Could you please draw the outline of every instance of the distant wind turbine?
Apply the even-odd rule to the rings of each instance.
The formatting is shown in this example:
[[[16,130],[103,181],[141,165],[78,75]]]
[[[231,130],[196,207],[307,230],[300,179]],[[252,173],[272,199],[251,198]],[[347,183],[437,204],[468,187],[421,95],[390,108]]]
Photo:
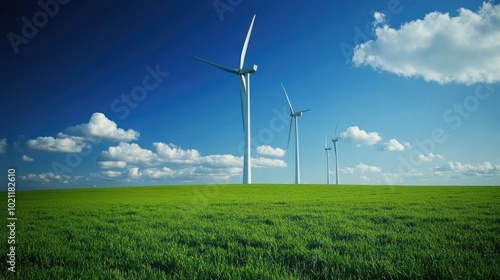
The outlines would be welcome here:
[[[243,184],[251,184],[251,150],[250,118],[250,74],[257,72],[257,65],[254,65],[244,68],[244,62],[247,49],[252,30],[256,15],[254,15],[245,40],[241,54],[239,68],[236,69],[223,66],[198,57],[195,58],[222,70],[231,73],[236,74],[238,77],[240,85],[240,91],[242,115],[243,127],[245,140],[243,172]]]
[[[310,111],[310,109],[294,112],[294,111],[287,93],[285,88],[283,84],[281,84],[284,92],[287,99],[290,110],[290,115],[291,117],[290,122],[289,135],[288,139],[287,148],[288,150],[290,140],[292,125],[292,121],[295,121],[295,156],[296,154],[295,161],[295,184],[300,184],[300,167],[299,146],[298,125],[298,117],[302,116],[304,112]]]
[[[327,138],[325,135],[325,148],[327,164],[327,183],[329,186],[330,182],[330,174],[329,163],[329,159],[330,155],[329,152],[332,148],[327,146]]]
[[[337,133],[338,123],[337,121],[337,123],[332,141],[334,146],[334,150],[336,163],[336,183],[338,186],[339,182],[339,172],[338,155],[338,148],[337,144],[339,140],[339,138],[336,133]]]

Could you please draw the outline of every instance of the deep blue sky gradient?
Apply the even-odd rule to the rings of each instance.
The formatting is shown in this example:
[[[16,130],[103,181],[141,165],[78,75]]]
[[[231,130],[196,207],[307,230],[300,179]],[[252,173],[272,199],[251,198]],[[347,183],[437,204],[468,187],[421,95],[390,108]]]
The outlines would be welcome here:
[[[485,161],[500,165],[498,108],[500,104],[499,85],[492,85],[497,91],[455,130],[443,118],[443,113],[473,93],[476,87],[456,84],[441,85],[418,78],[406,78],[367,67],[355,67],[351,61],[351,53],[341,46],[354,46],[374,37],[371,29],[374,11],[388,11],[388,1],[326,1],[306,2],[243,1],[220,18],[212,1],[123,1],[72,1],[59,7],[58,13],[26,44],[20,44],[17,55],[7,37],[9,31],[21,35],[22,17],[32,18],[33,14],[41,9],[36,1],[4,4],[1,13],[0,78],[2,97],[0,117],[0,139],[7,138],[7,152],[0,155],[0,178],[5,178],[6,167],[17,167],[19,175],[53,172],[50,164],[55,160],[65,161],[66,154],[29,150],[25,141],[41,136],[55,136],[69,127],[88,122],[93,113],[102,112],[120,127],[141,132],[137,143],[143,148],[152,149],[152,142],[172,143],[185,149],[197,149],[202,155],[223,154],[242,155],[238,147],[243,138],[237,78],[196,60],[197,56],[231,67],[237,67],[244,39],[253,14],[257,15],[246,59],[246,64],[256,63],[260,68],[251,78],[252,134],[258,135],[276,115],[273,110],[286,111],[286,102],[279,82],[285,84],[295,109],[313,109],[300,118],[300,136],[303,182],[325,183],[324,137],[331,139],[336,122],[339,121],[339,133],[354,125],[369,132],[377,131],[383,139],[380,144],[394,138],[401,142],[409,142],[413,148],[402,152],[383,152],[375,146],[359,145],[345,141],[340,142],[340,167],[354,167],[361,164],[380,167],[382,172],[397,173],[402,158],[408,158],[418,142],[430,137],[434,128],[443,128],[448,141],[436,146],[434,153],[445,155],[445,160],[418,165],[419,172],[430,175],[431,169],[449,161],[475,165]],[[23,188],[82,187],[117,185],[166,184],[180,183],[168,179],[151,182],[131,182],[96,178],[89,175],[101,171],[97,164],[102,151],[119,143],[103,143],[94,149],[70,175],[80,177],[72,186],[45,186],[29,181],[23,182]],[[431,11],[449,12],[453,16],[461,6],[476,11],[483,1],[420,1],[400,0],[397,14],[387,14],[388,24],[393,27],[421,18]],[[156,68],[170,74],[125,116],[111,105],[140,84],[147,73],[146,67]],[[288,183],[293,181],[294,149],[289,149],[284,159],[288,167],[254,170],[254,182]],[[494,176],[409,178],[397,184],[500,184],[499,175]],[[365,173],[341,174],[342,183],[384,183],[380,174]],[[261,143],[285,149],[288,135],[288,122],[278,131],[274,131],[270,143]],[[34,158],[34,162],[22,162],[22,154]],[[231,177],[231,182],[241,182],[241,177]]]

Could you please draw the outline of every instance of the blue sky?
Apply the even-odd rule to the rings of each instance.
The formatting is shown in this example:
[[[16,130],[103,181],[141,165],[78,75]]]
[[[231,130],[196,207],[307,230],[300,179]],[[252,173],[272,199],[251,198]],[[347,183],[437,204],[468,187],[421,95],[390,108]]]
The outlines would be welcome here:
[[[0,125],[0,178],[5,181],[7,168],[13,167],[17,170],[19,189],[41,189],[106,186],[240,183],[242,179],[243,134],[237,77],[195,60],[197,56],[231,67],[237,67],[244,39],[253,15],[257,14],[246,58],[246,65],[257,64],[259,69],[251,78],[251,122],[254,183],[292,183],[294,179],[294,141],[286,152],[289,120],[287,104],[280,83],[284,83],[295,110],[312,109],[299,119],[302,183],[326,183],[325,134],[330,147],[335,126],[338,121],[340,182],[347,184],[464,185],[500,185],[500,122],[500,5],[494,2],[472,1],[331,1],[274,3],[259,1],[152,1],[151,5],[132,0],[118,6],[111,2],[43,1],[13,5],[2,10],[1,68],[2,94]],[[334,179],[333,152],[330,167]]]

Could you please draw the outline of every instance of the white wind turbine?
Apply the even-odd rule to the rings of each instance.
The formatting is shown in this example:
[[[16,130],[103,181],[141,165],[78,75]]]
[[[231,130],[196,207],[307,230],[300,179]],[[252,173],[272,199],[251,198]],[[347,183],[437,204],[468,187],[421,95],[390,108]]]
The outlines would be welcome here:
[[[239,68],[231,68],[220,65],[198,57],[195,58],[222,70],[231,73],[236,74],[238,77],[240,85],[240,91],[242,115],[243,127],[245,140],[243,172],[243,184],[251,184],[251,154],[250,147],[251,149],[250,120],[250,74],[257,72],[257,65],[254,65],[244,68],[244,62],[247,49],[252,30],[256,15],[254,15],[245,40],[241,54]]]
[[[292,106],[285,88],[283,84],[281,84],[288,102],[290,110],[290,117],[291,115],[289,133],[287,148],[288,150],[290,140],[292,125],[292,121],[295,120],[295,182],[296,184],[300,184],[300,167],[299,146],[298,125],[298,117],[302,116],[304,112],[309,111],[310,111],[310,109],[294,112]]]
[[[325,148],[327,164],[327,183],[329,186],[330,182],[330,174],[329,163],[329,159],[330,155],[329,152],[332,148],[327,146],[327,138],[325,135]]]
[[[339,168],[338,159],[338,148],[337,144],[339,140],[339,138],[336,134],[338,126],[338,121],[337,123],[332,141],[334,146],[334,150],[336,163],[336,182],[337,186],[339,183],[339,171],[338,166]]]

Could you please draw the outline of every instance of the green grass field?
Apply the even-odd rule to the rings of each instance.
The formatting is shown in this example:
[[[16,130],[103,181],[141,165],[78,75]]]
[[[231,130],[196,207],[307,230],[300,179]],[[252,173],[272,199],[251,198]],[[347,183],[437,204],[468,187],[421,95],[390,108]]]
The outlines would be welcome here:
[[[424,187],[281,185],[225,186],[141,187],[17,192],[16,263],[17,276],[8,271],[4,260],[0,278],[43,279],[350,279],[500,279],[500,187]],[[8,245],[5,236],[9,232],[3,225],[1,246],[5,261]],[[6,193],[1,193],[3,204],[7,207]]]

